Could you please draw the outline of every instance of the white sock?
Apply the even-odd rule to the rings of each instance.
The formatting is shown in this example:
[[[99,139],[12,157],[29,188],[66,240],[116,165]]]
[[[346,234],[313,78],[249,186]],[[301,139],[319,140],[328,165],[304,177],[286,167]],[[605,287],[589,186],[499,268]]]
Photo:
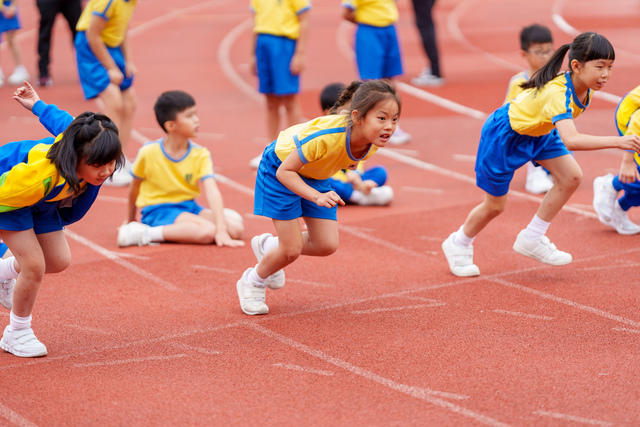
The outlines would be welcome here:
[[[272,249],[276,248],[277,247],[279,242],[278,237],[271,236],[266,239],[265,240],[263,244],[263,249],[265,253]]]
[[[147,230],[149,238],[151,242],[164,242],[163,230],[164,226],[158,226],[154,227],[151,227]]]
[[[550,222],[545,221],[539,218],[536,214],[528,225],[525,230],[525,236],[528,240],[533,241],[538,240],[544,236],[550,225]]]
[[[18,277],[18,273],[15,269],[15,257],[12,256],[5,259],[0,259],[0,280],[14,279]]]
[[[255,284],[256,287],[265,287],[267,286],[266,279],[259,276],[257,272],[257,268],[259,264],[256,264],[256,265],[251,271],[249,274],[248,279]]]
[[[32,316],[30,315],[26,317],[20,317],[16,315],[11,310],[10,317],[10,325],[13,330],[27,329],[31,327]]]
[[[454,239],[453,243],[459,246],[467,247],[472,245],[473,241],[474,241],[475,237],[469,237],[465,234],[463,230],[464,226],[464,224],[463,224],[456,233]]]
[[[352,203],[357,204],[364,198],[364,194],[361,192],[357,190],[354,190],[348,200]]]

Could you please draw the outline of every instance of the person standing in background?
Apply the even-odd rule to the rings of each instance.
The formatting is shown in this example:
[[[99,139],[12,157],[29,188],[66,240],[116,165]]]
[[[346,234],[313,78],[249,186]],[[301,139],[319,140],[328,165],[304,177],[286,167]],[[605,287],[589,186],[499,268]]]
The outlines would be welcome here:
[[[430,86],[435,87],[443,85],[445,81],[441,74],[435,27],[432,17],[432,9],[436,0],[412,0],[415,16],[415,21],[421,37],[424,49],[431,67],[425,67],[420,74],[412,79],[412,83],[417,86]]]
[[[15,66],[14,70],[7,80],[9,84],[19,86],[26,80],[30,78],[30,76],[23,64],[21,51],[16,38],[16,33],[22,28],[20,22],[18,14],[18,0],[3,0],[0,6],[0,38],[4,34],[13,54]],[[0,68],[0,88],[5,83],[5,77]]]

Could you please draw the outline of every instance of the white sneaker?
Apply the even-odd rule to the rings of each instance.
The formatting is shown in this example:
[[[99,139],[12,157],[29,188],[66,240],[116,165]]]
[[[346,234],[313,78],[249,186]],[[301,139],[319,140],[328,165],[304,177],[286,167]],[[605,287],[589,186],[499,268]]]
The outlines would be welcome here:
[[[407,143],[411,141],[412,138],[411,135],[403,130],[398,126],[397,126],[392,136],[389,138],[388,143],[394,145],[402,145]]]
[[[110,178],[107,179],[103,184],[107,186],[118,187],[122,187],[127,186],[133,181],[133,177],[130,172],[130,168],[131,164],[127,161],[124,166],[120,169],[115,171]]]
[[[0,347],[6,351],[20,357],[41,357],[47,355],[47,349],[35,336],[31,328],[18,330],[14,330],[9,324],[5,329],[1,340],[0,341]]]
[[[525,233],[526,230],[522,230],[518,235],[513,247],[514,250],[519,253],[547,264],[556,266],[568,264],[572,262],[572,256],[568,253],[558,250],[554,244],[545,236],[537,240],[531,241],[526,238]]]
[[[419,75],[411,79],[412,84],[419,86],[424,86],[437,87],[441,86],[445,84],[445,79],[441,77],[434,76],[431,72],[431,68],[425,68]]]
[[[127,224],[124,224],[119,227],[117,239],[117,243],[119,247],[136,246],[144,246],[150,244],[150,239],[148,233],[150,226],[134,221]]]
[[[254,236],[251,241],[251,246],[255,256],[259,263],[265,253],[264,248],[264,243],[267,238],[272,237],[272,234],[268,233],[263,234],[258,236]],[[273,274],[267,278],[267,286],[271,289],[277,290],[283,287],[285,283],[285,274],[283,268]]]
[[[473,246],[471,245],[467,247],[456,245],[454,242],[456,232],[453,232],[442,244],[442,248],[452,273],[457,276],[464,277],[478,276],[480,273],[479,269],[473,262]]]
[[[244,272],[242,276],[238,281],[236,287],[242,311],[246,314],[251,315],[259,315],[268,313],[268,307],[265,303],[266,288],[254,286],[248,279],[249,274],[253,268],[249,268]]]
[[[249,165],[250,168],[254,169],[258,169],[260,163],[262,158],[262,154],[250,160]]]
[[[628,218],[627,214],[620,206],[617,200],[615,200],[613,209],[610,220],[606,220],[600,217],[599,218],[602,223],[609,226],[613,227],[619,234],[624,235],[632,235],[640,233],[640,226],[634,223]]]
[[[553,187],[554,183],[549,174],[545,171],[543,167],[539,166],[533,166],[533,165],[529,168],[528,166],[525,186],[525,190],[530,193],[535,194],[543,194],[549,191]]]
[[[618,193],[613,186],[613,182],[614,176],[611,174],[607,174],[606,176],[598,177],[594,179],[593,187],[594,191],[593,207],[602,223],[609,225],[611,225],[607,223],[611,220]]]
[[[24,66],[20,65],[21,66],[17,66],[7,80],[9,84],[18,86],[22,85],[25,80],[29,80],[30,76],[28,72]]]
[[[369,194],[363,195],[363,198],[356,204],[363,206],[385,206],[391,203],[394,197],[394,193],[392,187],[385,185],[384,186],[372,188]]]
[[[12,309],[12,305],[13,291],[16,279],[8,279],[0,282],[0,305],[10,310]]]

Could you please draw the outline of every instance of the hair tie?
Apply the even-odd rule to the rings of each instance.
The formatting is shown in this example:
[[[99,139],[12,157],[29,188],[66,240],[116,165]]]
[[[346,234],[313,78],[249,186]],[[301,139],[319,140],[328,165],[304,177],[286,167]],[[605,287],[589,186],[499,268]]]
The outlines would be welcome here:
[[[84,124],[87,125],[91,124],[95,119],[95,115],[93,113],[91,114],[85,118]]]

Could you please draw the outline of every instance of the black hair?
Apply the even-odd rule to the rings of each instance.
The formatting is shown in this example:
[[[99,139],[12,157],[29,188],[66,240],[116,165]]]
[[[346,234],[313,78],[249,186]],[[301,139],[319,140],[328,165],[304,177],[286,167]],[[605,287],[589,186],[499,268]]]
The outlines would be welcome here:
[[[80,188],[80,181],[77,175],[76,169],[79,162],[83,161],[88,165],[105,165],[115,161],[116,170],[121,168],[125,163],[125,158],[122,149],[116,125],[105,115],[99,113],[85,112],[74,119],[48,151],[47,156],[51,161],[69,186],[69,193],[77,193]]]
[[[321,93],[320,98],[321,107],[322,111],[329,110],[334,107],[340,96],[340,95],[345,88],[345,85],[341,83],[333,83],[326,86]]]
[[[363,117],[379,102],[387,99],[391,99],[395,100],[398,106],[398,116],[401,111],[401,101],[395,89],[391,84],[384,80],[370,80],[364,81],[354,80],[343,91],[331,110],[329,114],[334,114],[340,108],[350,103],[349,111],[358,110],[358,115],[356,121]],[[348,126],[353,126],[353,118],[349,116]]]
[[[547,83],[556,77],[562,66],[565,56],[568,51],[569,67],[573,60],[577,60],[581,64],[594,60],[615,60],[615,52],[613,47],[609,41],[602,35],[592,32],[586,32],[577,36],[572,43],[561,46],[553,55],[544,66],[539,69],[528,81],[520,85],[521,88],[526,89],[532,88],[541,89]]]
[[[192,96],[183,91],[175,90],[177,91],[166,91],[159,96],[154,106],[155,115],[159,125],[166,132],[164,125],[168,121],[176,120],[177,114],[191,107],[195,106],[195,102]]]
[[[520,42],[522,50],[527,51],[532,44],[552,43],[553,41],[552,35],[550,29],[544,26],[538,24],[534,24],[523,28],[520,33]]]

